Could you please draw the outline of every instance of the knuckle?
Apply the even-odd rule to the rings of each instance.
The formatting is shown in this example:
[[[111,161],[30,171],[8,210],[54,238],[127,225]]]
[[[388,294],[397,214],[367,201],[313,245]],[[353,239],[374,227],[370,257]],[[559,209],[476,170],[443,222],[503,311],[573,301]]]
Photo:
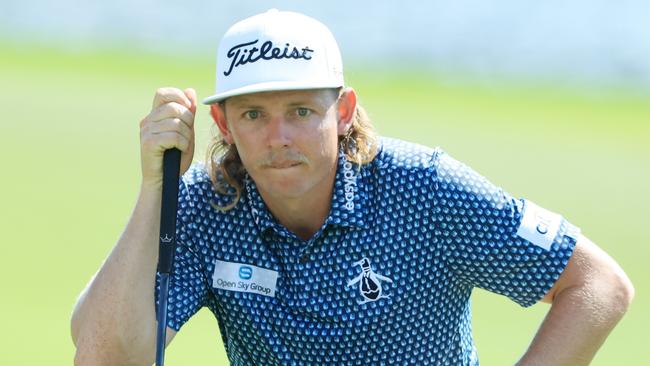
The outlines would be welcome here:
[[[159,96],[163,96],[169,94],[169,92],[174,88],[166,87],[159,87],[156,91],[156,95]]]
[[[149,115],[147,115],[147,116],[141,119],[139,123],[140,130],[146,127],[148,125]]]
[[[182,130],[182,120],[178,117],[176,117],[171,119],[172,125],[173,130],[179,132]]]
[[[165,93],[164,88],[158,88],[155,93],[154,98],[154,102],[158,101],[162,99]]]
[[[156,90],[154,98],[154,106],[160,105],[161,104],[174,98],[173,96],[178,94],[179,90],[177,88],[169,87],[161,87],[157,89]]]
[[[182,115],[183,111],[183,108],[179,103],[175,102],[171,102],[167,104],[167,108],[169,109],[173,116],[178,116]]]
[[[177,102],[176,102],[174,103],[173,104],[174,112],[175,112],[177,116],[181,117],[183,116],[187,117],[189,112],[190,113],[191,113],[187,107]]]

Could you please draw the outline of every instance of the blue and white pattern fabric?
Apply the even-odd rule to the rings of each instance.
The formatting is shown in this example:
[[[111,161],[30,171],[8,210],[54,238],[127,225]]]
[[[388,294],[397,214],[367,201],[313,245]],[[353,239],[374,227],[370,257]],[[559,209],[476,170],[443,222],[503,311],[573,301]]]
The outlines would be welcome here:
[[[221,213],[210,204],[227,205],[233,197],[216,193],[202,163],[193,165],[180,180],[177,235],[178,246],[170,286],[167,326],[177,330],[203,306],[215,313],[229,360],[234,365],[379,365],[383,364],[446,365],[479,365],[471,331],[470,294],[476,286],[508,297],[524,307],[538,302],[562,273],[574,248],[580,230],[559,216],[540,223],[523,222],[525,210],[541,209],[528,200],[517,200],[441,150],[396,140],[382,138],[377,158],[360,168],[340,156],[330,212],[322,228],[308,241],[301,240],[276,221],[263,202],[252,179],[247,179],[240,202],[232,209]],[[518,233],[525,223],[551,239],[545,243]]]

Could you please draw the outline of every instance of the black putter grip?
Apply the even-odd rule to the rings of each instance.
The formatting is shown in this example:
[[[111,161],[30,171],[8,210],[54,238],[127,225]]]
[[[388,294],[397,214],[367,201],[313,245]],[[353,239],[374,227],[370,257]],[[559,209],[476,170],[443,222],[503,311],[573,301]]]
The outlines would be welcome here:
[[[174,252],[176,245],[176,222],[178,198],[178,191],[181,151],[175,148],[165,150],[163,158],[163,179],[161,208],[160,227],[159,250],[159,256],[157,270],[160,273],[170,273],[172,268]]]

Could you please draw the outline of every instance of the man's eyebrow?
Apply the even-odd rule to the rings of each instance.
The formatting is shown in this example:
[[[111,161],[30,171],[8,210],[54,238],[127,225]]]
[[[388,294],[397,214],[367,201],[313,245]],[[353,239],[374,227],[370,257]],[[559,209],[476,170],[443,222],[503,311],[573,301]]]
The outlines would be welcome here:
[[[287,106],[293,107],[294,106],[300,106],[302,105],[315,104],[312,102],[300,100],[298,101],[296,101],[288,103]]]
[[[308,105],[309,106],[317,106],[326,107],[323,102],[319,99],[303,98],[296,98],[283,105],[290,107],[296,107]],[[239,98],[236,100],[231,100],[229,104],[236,108],[264,109],[265,107],[259,104],[254,100],[243,98]]]
[[[300,99],[291,102],[286,105],[289,107],[296,107],[308,105],[307,106],[325,107],[324,103],[318,100],[306,99]]]
[[[264,108],[260,105],[255,104],[255,103],[244,99],[244,100],[235,101],[231,101],[232,107],[239,108],[261,109]]]

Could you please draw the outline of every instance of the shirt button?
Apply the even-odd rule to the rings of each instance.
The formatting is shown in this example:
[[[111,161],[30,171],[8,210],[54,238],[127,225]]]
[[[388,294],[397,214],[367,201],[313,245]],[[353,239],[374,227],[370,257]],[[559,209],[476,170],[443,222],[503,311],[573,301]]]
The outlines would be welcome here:
[[[306,253],[302,255],[299,260],[300,263],[303,264],[307,263],[309,259],[309,254]]]

